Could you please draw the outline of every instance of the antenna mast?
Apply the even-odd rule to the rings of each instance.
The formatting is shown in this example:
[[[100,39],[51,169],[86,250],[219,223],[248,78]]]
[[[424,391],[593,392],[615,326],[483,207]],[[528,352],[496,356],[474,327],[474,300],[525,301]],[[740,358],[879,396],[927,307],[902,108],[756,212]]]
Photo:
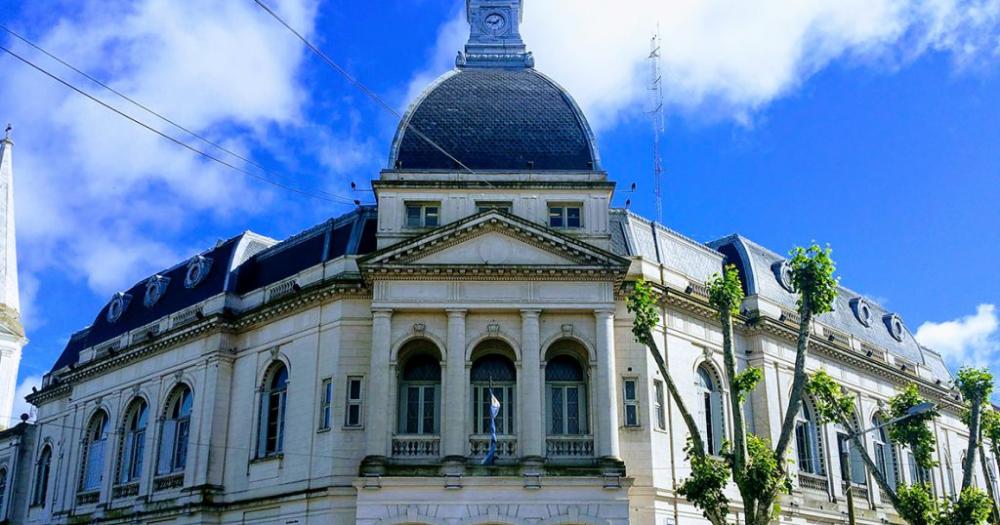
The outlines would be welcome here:
[[[657,24],[656,32],[651,39],[649,59],[650,65],[650,83],[649,87],[652,107],[650,113],[654,135],[653,151],[654,171],[654,195],[656,206],[656,221],[662,224],[663,220],[661,182],[663,169],[662,165],[660,141],[664,131],[663,98],[662,78],[660,61],[661,47],[659,24]]]

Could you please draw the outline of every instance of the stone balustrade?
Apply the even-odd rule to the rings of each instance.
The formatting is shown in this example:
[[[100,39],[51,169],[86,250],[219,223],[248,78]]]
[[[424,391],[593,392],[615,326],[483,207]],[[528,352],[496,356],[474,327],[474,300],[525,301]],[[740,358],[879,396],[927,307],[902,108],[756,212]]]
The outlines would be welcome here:
[[[400,458],[417,458],[436,457],[440,455],[440,446],[441,440],[439,435],[398,435],[393,437],[391,445],[392,447],[392,456]]]
[[[498,436],[497,443],[497,458],[513,458],[517,457],[517,438],[513,436]],[[489,449],[490,445],[490,435],[472,435],[469,440],[470,446],[470,455],[473,457],[484,457]]]
[[[551,435],[546,437],[546,456],[550,458],[574,458],[593,457],[594,453],[594,440],[592,435]]]

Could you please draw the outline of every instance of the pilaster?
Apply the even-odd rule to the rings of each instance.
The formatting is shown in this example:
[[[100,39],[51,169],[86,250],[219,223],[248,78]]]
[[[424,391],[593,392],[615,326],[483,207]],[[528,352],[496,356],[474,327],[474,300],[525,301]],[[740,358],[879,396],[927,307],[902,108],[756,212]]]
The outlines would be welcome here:
[[[519,439],[519,447],[523,456],[531,458],[539,458],[543,455],[542,408],[543,402],[541,378],[540,347],[540,330],[539,321],[541,310],[535,309],[521,309],[522,324],[521,359],[522,386],[520,397],[521,415],[521,435]]]
[[[466,309],[447,309],[447,346],[444,408],[442,412],[443,451],[444,457],[464,457],[466,452],[466,444],[469,428],[466,422],[467,384],[465,373]]]
[[[617,376],[615,358],[614,335],[614,309],[595,310],[596,326],[596,349],[598,356],[598,413],[603,415],[597,422],[597,432],[599,456],[611,459],[620,460],[620,455],[618,429]]]
[[[369,394],[369,401],[365,410],[367,442],[367,453],[369,457],[386,457],[388,452],[389,423],[386,410],[390,399],[388,381],[375,379],[382,377],[389,372],[389,360],[391,349],[391,327],[392,309],[373,309],[372,344],[370,359],[370,368],[367,382]]]

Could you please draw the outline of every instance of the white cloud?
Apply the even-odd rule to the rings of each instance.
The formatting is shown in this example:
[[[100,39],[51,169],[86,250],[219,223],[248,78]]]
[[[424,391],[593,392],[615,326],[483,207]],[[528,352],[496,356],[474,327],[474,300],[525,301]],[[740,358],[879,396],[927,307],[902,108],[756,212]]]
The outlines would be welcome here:
[[[19,241],[25,274],[36,275],[51,268],[79,279],[97,293],[109,294],[156,270],[177,262],[185,232],[199,224],[267,212],[275,199],[274,189],[201,158],[142,129],[6,56],[0,58],[5,75],[0,87],[0,100],[15,100],[4,117],[14,123],[14,163]],[[309,96],[300,78],[304,47],[251,2],[143,0],[134,2],[89,1],[78,4],[53,26],[40,31],[30,24],[8,23],[53,53],[186,126],[241,153],[265,145],[269,128],[296,129],[309,125],[304,115]],[[276,0],[270,3],[294,26],[311,34],[317,14],[316,0]],[[13,45],[18,52],[96,95],[100,89],[23,45]],[[120,99],[100,97],[173,135],[163,123]],[[353,150],[345,163],[358,162]]]
[[[940,352],[950,366],[964,366],[991,367],[996,375],[1000,378],[1000,323],[996,306],[992,304],[982,304],[978,306],[975,314],[964,316],[954,320],[941,322],[925,322],[918,328],[915,337],[919,343]]]
[[[523,34],[529,49],[534,51],[537,67],[564,85],[586,111],[595,128],[602,129],[649,106],[647,92],[649,40],[658,22],[663,40],[662,53],[665,97],[671,109],[746,121],[754,111],[797,87],[807,78],[836,59],[847,59],[892,69],[932,49],[950,52],[961,66],[986,56],[1000,56],[1000,0],[765,0],[745,1],[721,0],[636,0],[626,3],[597,0],[538,0],[525,3]],[[436,74],[446,71],[468,32],[463,13],[443,24],[428,70],[419,74],[411,86],[422,86]]]
[[[32,388],[41,388],[42,376],[31,375],[23,378],[16,388],[12,410],[10,415],[0,415],[3,419],[3,422],[9,427],[19,423],[21,414],[28,414],[31,420],[34,420],[35,414],[34,407],[25,401],[25,397],[32,392]]]

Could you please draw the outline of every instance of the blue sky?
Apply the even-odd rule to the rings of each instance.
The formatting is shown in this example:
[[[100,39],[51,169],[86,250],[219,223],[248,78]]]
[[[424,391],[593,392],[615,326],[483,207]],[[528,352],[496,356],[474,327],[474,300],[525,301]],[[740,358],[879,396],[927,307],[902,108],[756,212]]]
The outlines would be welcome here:
[[[646,62],[650,35],[658,22],[662,33],[667,126],[664,142],[664,223],[703,242],[737,231],[779,252],[814,240],[833,245],[843,283],[898,312],[920,339],[944,352],[952,364],[975,363],[1000,371],[998,313],[1000,278],[995,277],[1000,220],[1000,0],[865,0],[765,2],[635,0],[628,9],[600,0],[527,0],[523,32],[539,68],[567,87],[587,113],[597,133],[605,168],[622,189],[637,182],[632,209],[653,216]],[[350,209],[350,205],[292,194],[207,162],[121,119],[7,56],[0,56],[0,118],[14,124],[17,213],[24,316],[29,337],[20,372],[23,392],[50,368],[70,333],[87,325],[114,292],[247,228],[280,239]],[[249,0],[12,3],[0,15],[1,22],[160,112],[265,165],[273,178],[303,189],[371,201],[370,193],[350,193],[349,181],[365,186],[384,164],[397,121],[313,56]],[[377,2],[274,0],[269,2],[345,68],[400,110],[431,80],[449,68],[467,33],[460,1],[396,0]],[[106,94],[52,61],[4,36],[4,45],[164,131],[163,122]]]

